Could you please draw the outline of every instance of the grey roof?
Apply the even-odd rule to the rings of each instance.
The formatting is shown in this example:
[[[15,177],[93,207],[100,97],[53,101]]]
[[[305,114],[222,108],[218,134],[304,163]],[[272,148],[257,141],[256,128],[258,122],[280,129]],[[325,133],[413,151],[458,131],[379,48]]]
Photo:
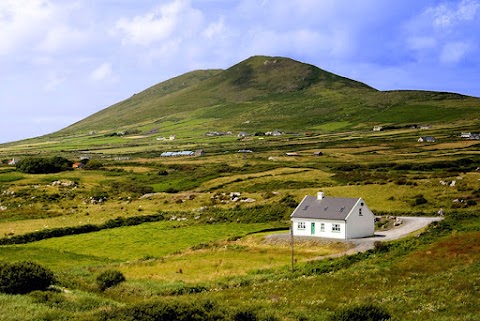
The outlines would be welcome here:
[[[347,198],[325,197],[321,200],[319,200],[314,196],[306,196],[303,200],[291,215],[292,218],[326,219],[331,220],[345,220],[347,216],[360,198]]]

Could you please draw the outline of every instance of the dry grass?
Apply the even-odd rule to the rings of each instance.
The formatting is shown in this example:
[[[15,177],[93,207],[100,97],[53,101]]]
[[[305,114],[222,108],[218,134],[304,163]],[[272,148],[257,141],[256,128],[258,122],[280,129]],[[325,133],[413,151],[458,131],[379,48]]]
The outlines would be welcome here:
[[[291,262],[291,246],[287,238],[287,242],[272,242],[265,238],[271,234],[263,233],[251,235],[236,241],[224,241],[212,244],[205,249],[195,250],[189,250],[180,254],[171,255],[158,260],[153,260],[120,266],[120,270],[130,279],[149,279],[164,282],[174,282],[201,283],[217,281],[227,277],[242,276],[254,270],[275,268],[283,266],[288,266]],[[321,256],[334,254],[346,251],[349,247],[348,243],[336,242],[303,242],[295,245],[295,258],[298,263]]]

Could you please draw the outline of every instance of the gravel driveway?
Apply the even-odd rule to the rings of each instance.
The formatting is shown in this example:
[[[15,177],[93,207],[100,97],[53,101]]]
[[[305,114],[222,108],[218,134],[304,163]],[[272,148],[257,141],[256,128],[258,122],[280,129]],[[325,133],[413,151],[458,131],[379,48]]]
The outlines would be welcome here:
[[[408,235],[425,227],[431,223],[435,221],[439,221],[443,219],[442,217],[396,217],[401,220],[402,220],[402,224],[389,230],[385,231],[376,231],[374,236],[372,237],[350,240],[345,240],[345,242],[349,242],[355,245],[354,247],[345,252],[339,255],[352,254],[369,250],[374,248],[374,243],[377,241],[389,241],[398,239]]]
[[[435,221],[439,221],[443,219],[443,217],[396,217],[402,221],[402,224],[387,231],[376,231],[374,236],[366,238],[346,240],[328,239],[313,237],[295,237],[295,242],[310,241],[318,241],[318,244],[332,242],[345,242],[350,243],[354,246],[346,251],[328,256],[318,257],[316,259],[331,257],[336,257],[353,254],[366,251],[374,248],[374,243],[377,241],[389,241],[398,239],[408,235],[425,227],[429,224]],[[281,240],[286,241],[290,239],[290,234],[276,234],[267,236],[267,241]]]

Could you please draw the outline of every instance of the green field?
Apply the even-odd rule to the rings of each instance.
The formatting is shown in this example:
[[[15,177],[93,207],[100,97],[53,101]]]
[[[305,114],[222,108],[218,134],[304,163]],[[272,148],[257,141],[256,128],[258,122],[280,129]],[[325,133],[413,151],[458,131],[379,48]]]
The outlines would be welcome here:
[[[229,69],[191,72],[152,87],[63,130],[50,135],[0,146],[0,241],[0,261],[11,262],[31,260],[54,271],[56,282],[49,290],[20,295],[0,294],[0,320],[279,320],[328,321],[332,315],[356,306],[372,305],[390,313],[392,320],[449,320],[470,321],[480,319],[480,247],[480,141],[461,138],[461,132],[478,132],[480,99],[455,94],[420,91],[378,91],[365,85],[286,58],[254,57]],[[321,190],[328,196],[361,197],[377,216],[437,216],[441,208],[446,219],[397,241],[376,243],[373,251],[343,256],[353,245],[330,240],[297,242],[292,270],[292,254],[288,234],[290,215],[304,195],[314,195]],[[9,160],[59,156],[75,163],[88,156],[87,169],[35,174],[21,172],[22,167],[7,165]],[[95,281],[102,272],[114,269],[124,275],[127,281],[102,291]],[[204,150],[202,157],[159,157],[163,151]],[[436,143],[418,143],[419,136],[435,136]],[[265,136],[266,131],[281,130],[281,136]],[[375,125],[385,126],[381,132],[371,131]],[[237,137],[238,131],[248,131],[248,137]],[[176,134],[176,140],[156,140]],[[218,130],[222,136],[204,135]]]

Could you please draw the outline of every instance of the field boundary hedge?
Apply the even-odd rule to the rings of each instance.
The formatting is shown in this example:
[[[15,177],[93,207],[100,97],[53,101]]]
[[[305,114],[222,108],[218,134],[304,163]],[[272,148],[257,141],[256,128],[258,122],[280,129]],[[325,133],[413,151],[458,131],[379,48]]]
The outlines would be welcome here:
[[[15,236],[0,239],[0,245],[26,244],[46,239],[65,236],[82,234],[101,231],[101,230],[110,229],[127,226],[133,226],[145,223],[163,221],[166,213],[157,213],[157,214],[129,217],[126,218],[120,217],[110,220],[102,224],[95,225],[93,224],[89,224],[72,227],[55,228],[47,229]]]

